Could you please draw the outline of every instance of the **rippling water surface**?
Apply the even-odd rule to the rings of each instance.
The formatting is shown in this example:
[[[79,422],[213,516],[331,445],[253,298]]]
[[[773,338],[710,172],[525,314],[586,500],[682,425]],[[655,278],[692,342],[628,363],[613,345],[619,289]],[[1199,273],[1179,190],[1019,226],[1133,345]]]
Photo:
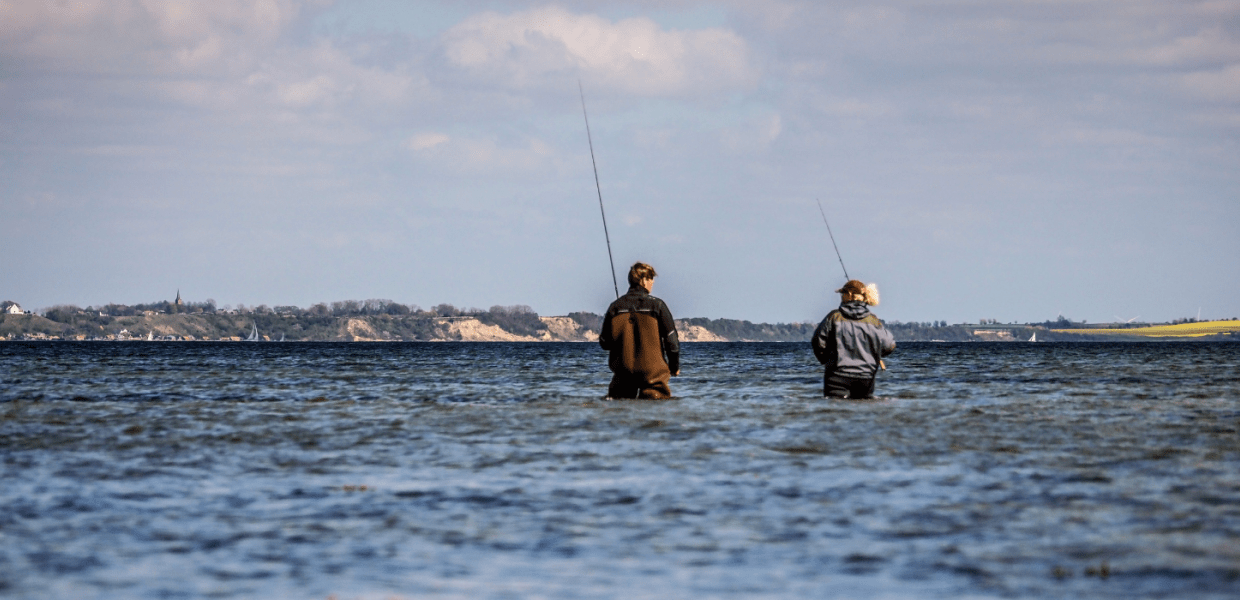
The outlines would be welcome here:
[[[607,381],[604,353],[592,344],[404,344],[0,343],[0,597],[29,598],[958,598],[963,597],[1236,598],[1240,583],[1240,344],[902,344],[879,379],[877,401],[822,400],[820,371],[805,344],[684,344],[684,376],[671,381],[678,401],[601,402]]]

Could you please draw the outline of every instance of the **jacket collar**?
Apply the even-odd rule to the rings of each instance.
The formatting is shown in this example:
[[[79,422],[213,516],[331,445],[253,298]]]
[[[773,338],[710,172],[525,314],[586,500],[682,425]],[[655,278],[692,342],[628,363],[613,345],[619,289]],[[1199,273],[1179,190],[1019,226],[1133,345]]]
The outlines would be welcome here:
[[[849,319],[856,320],[862,319],[870,314],[866,303],[862,301],[849,301],[841,303],[839,309],[842,314]]]
[[[641,297],[650,295],[648,291],[643,287],[639,284],[635,284],[630,286],[625,296],[632,296]]]

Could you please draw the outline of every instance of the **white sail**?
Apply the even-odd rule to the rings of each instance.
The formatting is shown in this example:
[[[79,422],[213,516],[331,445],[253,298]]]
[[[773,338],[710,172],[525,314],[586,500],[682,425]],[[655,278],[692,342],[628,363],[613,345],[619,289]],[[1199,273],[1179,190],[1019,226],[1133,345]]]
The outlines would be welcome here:
[[[1029,340],[1029,342],[1036,342],[1036,332],[1034,332]]]
[[[153,332],[148,332],[147,341],[153,341]]]
[[[251,334],[246,339],[246,341],[258,341],[259,338],[258,335],[256,324],[254,324]]]

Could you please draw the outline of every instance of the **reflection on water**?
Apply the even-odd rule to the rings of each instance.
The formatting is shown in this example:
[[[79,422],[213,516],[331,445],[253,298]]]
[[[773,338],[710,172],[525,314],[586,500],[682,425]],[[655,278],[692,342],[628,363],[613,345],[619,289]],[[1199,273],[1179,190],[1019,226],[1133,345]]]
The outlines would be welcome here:
[[[902,344],[880,377],[876,402],[822,401],[820,371],[804,344],[684,344],[684,375],[671,383],[680,400],[669,402],[599,401],[606,388],[605,355],[593,344],[404,344],[0,343],[0,596],[30,598],[499,598],[1102,597],[1232,597],[1240,587],[1240,352],[1238,344]]]

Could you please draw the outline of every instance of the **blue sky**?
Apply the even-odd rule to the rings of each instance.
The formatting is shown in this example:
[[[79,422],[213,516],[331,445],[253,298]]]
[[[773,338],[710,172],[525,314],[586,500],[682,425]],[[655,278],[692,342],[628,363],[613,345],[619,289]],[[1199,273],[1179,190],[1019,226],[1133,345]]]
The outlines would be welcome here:
[[[64,3],[0,0],[0,295],[28,308],[169,300],[178,288],[187,299],[253,306],[380,298],[429,307],[444,302],[466,307],[525,304],[546,315],[605,308],[613,294],[576,84],[584,84],[618,274],[636,259],[652,263],[662,274],[655,287],[676,315],[815,322],[832,306],[843,278],[814,201],[825,206],[850,275],[881,286],[883,318],[906,321],[1035,321],[1063,316],[1091,321],[1240,317],[1240,3],[1223,1],[1061,0],[665,2],[399,2],[383,0],[117,0]]]

